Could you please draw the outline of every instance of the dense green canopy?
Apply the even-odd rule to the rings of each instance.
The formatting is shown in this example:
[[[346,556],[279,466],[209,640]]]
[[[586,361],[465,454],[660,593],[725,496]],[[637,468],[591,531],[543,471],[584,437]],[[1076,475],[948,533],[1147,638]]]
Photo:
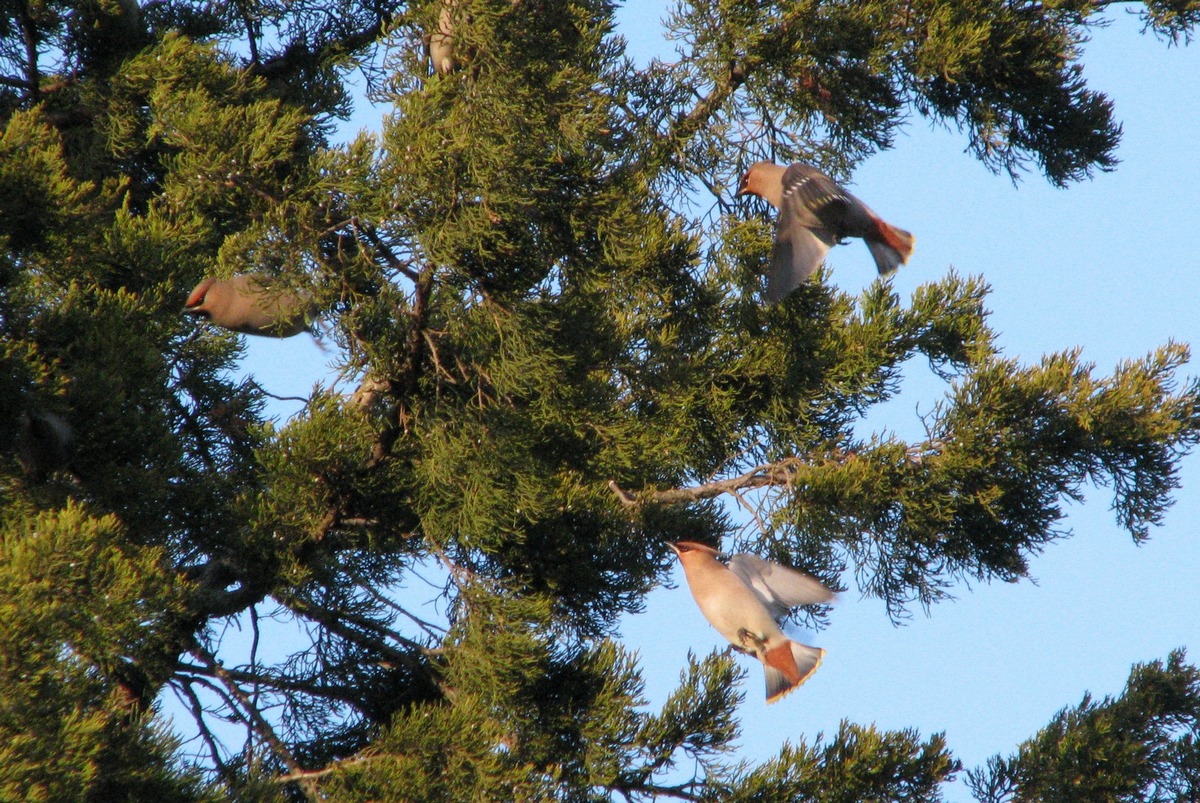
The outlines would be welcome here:
[[[1110,2],[697,0],[680,4],[670,21],[680,56],[639,67],[626,55],[605,0],[434,0],[409,4],[91,0],[10,0],[0,26],[0,799],[45,800],[443,800],[608,799],[931,800],[959,767],[942,737],[853,725],[753,767],[730,753],[740,696],[729,657],[697,657],[662,710],[645,710],[636,659],[609,635],[669,570],[668,539],[712,541],[733,533],[731,510],[752,503],[760,521],[741,546],[883,599],[892,615],[941,600],[958,581],[1022,578],[1086,482],[1109,486],[1118,523],[1141,540],[1169,506],[1180,460],[1200,437],[1200,382],[1179,375],[1188,348],[1172,343],[1103,377],[1071,351],[1026,364],[1005,357],[987,321],[985,282],[950,273],[903,299],[881,280],[857,298],[816,280],[773,307],[760,299],[773,217],[731,193],[755,160],[810,161],[842,178],[915,115],[956,127],[986,166],[1014,176],[1035,170],[1058,186],[1113,168],[1121,130],[1110,101],[1084,83],[1077,47]],[[1180,654],[1135,671],[1124,698],[1065,712],[1012,756],[969,774],[981,801],[1049,799],[1077,776],[1096,781],[1081,800],[1184,799],[1196,794],[1199,688]],[[249,272],[313,293],[353,394],[318,388],[301,415],[278,427],[263,419],[264,391],[232,371],[243,350],[238,337],[181,316],[184,297],[203,276]],[[854,434],[863,414],[896,394],[909,359],[921,356],[946,383],[920,442]],[[226,638],[270,615],[300,633],[281,661],[228,662]],[[328,145],[356,75],[391,109],[379,136]],[[1170,41],[1186,42],[1200,19],[1198,3],[1155,0],[1141,6],[1147,28]],[[432,622],[397,601],[396,587],[428,570],[445,580],[445,620]],[[455,70],[434,73],[422,45],[442,19],[452,24]],[[154,704],[170,692],[192,708],[194,730],[167,734]],[[244,747],[219,735],[228,718],[243,724]],[[695,757],[702,771],[685,783],[672,768]]]

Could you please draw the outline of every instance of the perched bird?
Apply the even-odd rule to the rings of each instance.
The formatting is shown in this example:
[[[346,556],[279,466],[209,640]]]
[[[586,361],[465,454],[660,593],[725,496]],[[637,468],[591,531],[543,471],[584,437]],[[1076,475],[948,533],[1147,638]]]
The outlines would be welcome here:
[[[835,595],[812,576],[748,554],[732,555],[727,566],[718,560],[722,553],[704,544],[682,541],[669,545],[679,558],[689,587],[698,607],[709,623],[737,649],[758,658],[764,665],[767,703],[774,702],[804,682],[818,668],[825,651],[789,640],[776,621],[793,607],[830,601]]]
[[[240,333],[285,338],[304,332],[316,315],[316,307],[311,297],[305,293],[272,290],[270,278],[255,274],[242,274],[226,279],[205,278],[192,291],[185,302],[184,313],[212,321],[217,326]]]
[[[763,161],[751,166],[742,179],[737,195],[754,194],[779,209],[779,214],[766,296],[768,303],[778,303],[814,273],[831,247],[849,236],[863,238],[875,261],[880,275],[888,276],[909,259],[913,249],[914,236],[885,222],[861,201],[814,167],[799,162],[786,167]]]
[[[453,7],[456,0],[444,0],[439,11],[437,30],[430,32],[427,38],[427,50],[429,58],[435,72],[439,74],[447,74],[455,69]]]
[[[17,459],[27,478],[36,483],[42,483],[53,473],[68,468],[74,453],[74,434],[72,428],[62,417],[54,413],[42,411],[22,414],[18,422],[17,441]]]

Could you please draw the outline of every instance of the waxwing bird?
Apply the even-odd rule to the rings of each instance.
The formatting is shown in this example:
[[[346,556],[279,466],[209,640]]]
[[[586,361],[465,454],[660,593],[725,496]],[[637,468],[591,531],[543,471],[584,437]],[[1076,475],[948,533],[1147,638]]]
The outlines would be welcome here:
[[[783,633],[776,620],[793,607],[831,601],[833,593],[813,577],[793,569],[747,554],[730,556],[728,566],[717,559],[723,554],[709,546],[694,542],[682,541],[669,545],[679,558],[690,590],[700,610],[710,624],[738,650],[754,656],[764,664],[767,703],[774,702],[801,684],[818,668],[825,651],[793,641]]]
[[[454,31],[453,8],[455,0],[444,0],[439,11],[437,30],[430,32],[427,38],[427,52],[434,71],[439,74],[447,74],[454,70],[455,66],[454,45]]]
[[[193,289],[186,301],[184,312],[210,321],[217,326],[239,333],[284,338],[293,336],[307,330],[310,323],[316,316],[316,307],[310,295],[284,290],[272,290],[270,278],[256,274],[242,274],[226,279],[206,278]]]
[[[54,413],[42,411],[22,414],[18,422],[17,445],[17,459],[27,478],[36,483],[42,483],[52,474],[68,467],[74,452],[74,433],[69,424],[61,417]]]
[[[777,303],[807,280],[816,270],[831,247],[848,237],[863,238],[873,257],[880,275],[888,276],[909,259],[914,245],[914,236],[885,222],[860,200],[814,167],[799,162],[786,167],[762,160],[751,166],[742,179],[737,195],[754,194],[779,210],[778,220],[765,299],[772,304]]]

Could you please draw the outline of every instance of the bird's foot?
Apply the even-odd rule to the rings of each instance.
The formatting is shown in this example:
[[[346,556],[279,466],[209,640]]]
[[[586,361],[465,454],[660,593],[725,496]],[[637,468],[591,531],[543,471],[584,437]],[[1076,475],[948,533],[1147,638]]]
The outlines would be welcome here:
[[[738,636],[741,643],[743,652],[757,654],[761,652],[765,649],[765,640],[743,628],[738,630]]]

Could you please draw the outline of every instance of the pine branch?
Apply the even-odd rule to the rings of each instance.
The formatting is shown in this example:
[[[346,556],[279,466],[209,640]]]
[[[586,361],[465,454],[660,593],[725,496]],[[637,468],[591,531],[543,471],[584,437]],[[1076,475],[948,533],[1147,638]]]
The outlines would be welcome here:
[[[202,739],[208,748],[214,767],[227,784],[232,785],[236,779],[234,772],[222,759],[217,738],[206,725],[204,715],[204,707],[193,689],[190,680],[171,685],[187,698],[187,703]]]
[[[424,664],[416,659],[413,653],[434,654],[438,652],[409,639],[369,619],[342,609],[336,612],[329,611],[298,598],[290,597],[280,601],[298,614],[317,622],[330,631],[351,642],[386,655],[394,661],[424,668]],[[402,650],[387,643],[387,638],[401,643],[410,649]],[[343,622],[350,622],[363,630],[356,630],[346,626]],[[375,637],[362,631],[372,631]]]
[[[687,791],[685,787],[694,786],[693,782],[676,786],[664,786],[646,783],[609,785],[608,788],[620,793],[630,800],[633,794],[653,795],[655,799],[663,796],[682,800],[697,801],[705,799],[705,795]]]
[[[293,774],[305,772],[290,751],[231,675],[223,667],[212,654],[196,643],[190,648],[190,653],[202,662],[209,672],[219,679],[231,695],[239,704],[248,722],[289,770]],[[298,783],[305,798],[314,803],[320,799],[315,783],[302,778]]]
[[[359,29],[325,41],[318,47],[311,47],[299,40],[294,42],[278,55],[261,62],[252,61],[249,72],[268,79],[287,78],[313,65],[323,65],[363,50],[379,40],[385,30],[393,28],[405,16],[386,12],[378,14],[373,22]]]
[[[607,484],[625,506],[640,506],[649,503],[668,505],[699,501],[728,493],[736,496],[740,491],[764,487],[786,486],[791,484],[803,469],[809,468],[808,464],[798,458],[790,457],[776,462],[760,465],[737,477],[705,483],[693,487],[645,491],[635,496],[622,489],[613,479]]]
[[[395,756],[391,754],[386,755],[361,755],[339,761],[321,769],[300,771],[278,776],[273,779],[273,783],[281,783],[300,782],[311,779],[317,779],[329,775],[342,769],[383,759],[389,759]]]
[[[708,94],[700,98],[694,107],[687,113],[676,120],[669,133],[663,138],[668,141],[677,142],[686,141],[708,123],[710,119],[744,82],[747,76],[746,67],[731,61],[727,74],[717,81]]]

